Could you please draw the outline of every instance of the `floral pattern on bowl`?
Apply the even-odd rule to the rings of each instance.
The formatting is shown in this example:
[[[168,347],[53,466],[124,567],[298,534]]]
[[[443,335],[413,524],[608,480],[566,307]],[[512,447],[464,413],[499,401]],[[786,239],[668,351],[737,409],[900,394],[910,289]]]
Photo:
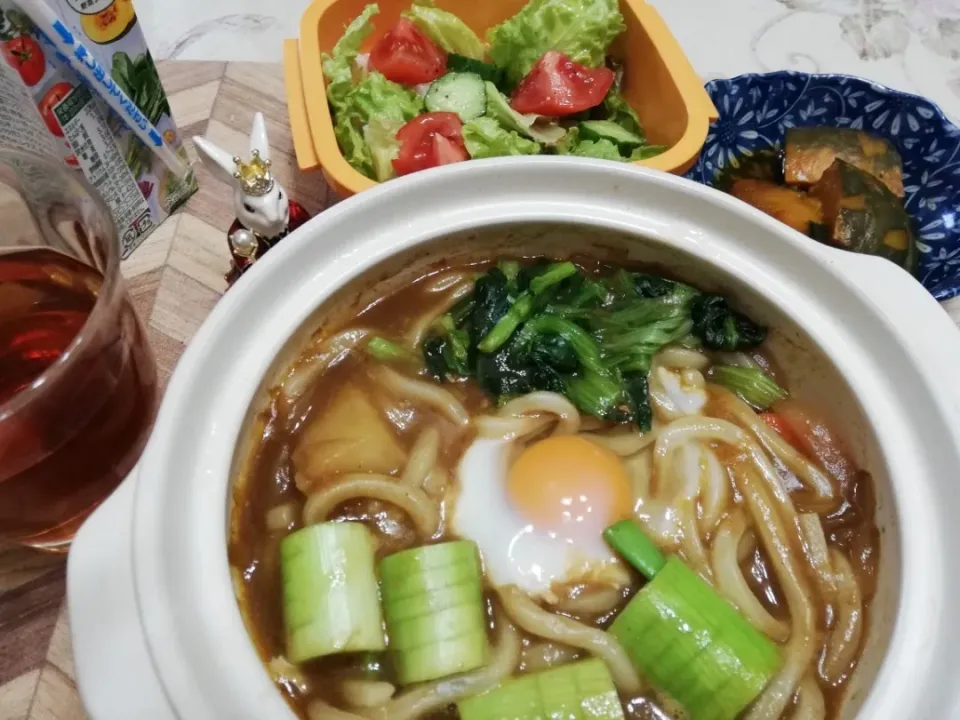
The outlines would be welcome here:
[[[921,97],[896,91],[859,78],[839,75],[815,75],[784,71],[765,74],[751,74],[708,82],[706,87],[721,117],[711,126],[700,156],[686,176],[709,186],[722,172],[738,167],[742,158],[764,149],[781,147],[787,127],[821,125],[860,129],[887,138],[897,147],[903,159],[904,203],[914,223],[920,255],[918,279],[940,301],[960,294],[960,128],[951,123],[936,105]]]

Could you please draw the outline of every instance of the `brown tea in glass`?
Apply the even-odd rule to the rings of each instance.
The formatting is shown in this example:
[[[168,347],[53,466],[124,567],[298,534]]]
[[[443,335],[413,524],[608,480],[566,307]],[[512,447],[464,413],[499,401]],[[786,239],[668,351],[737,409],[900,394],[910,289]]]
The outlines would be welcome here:
[[[82,180],[63,169],[31,156],[0,150],[0,538],[47,550],[65,550],[85,518],[111,493],[135,466],[155,417],[157,397],[156,370],[143,328],[119,277],[119,243],[107,210]]]

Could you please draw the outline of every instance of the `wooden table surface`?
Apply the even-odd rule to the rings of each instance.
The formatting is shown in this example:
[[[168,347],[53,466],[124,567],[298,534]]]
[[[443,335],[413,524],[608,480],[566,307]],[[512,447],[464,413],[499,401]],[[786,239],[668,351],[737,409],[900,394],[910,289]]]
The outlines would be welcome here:
[[[226,288],[224,277],[230,262],[224,233],[234,219],[230,189],[198,166],[199,192],[140,246],[125,263],[123,270],[136,306],[145,322],[158,363],[162,384],[166,383],[182,351]],[[76,689],[65,606],[65,563],[63,558],[0,545],[0,720],[79,720],[85,717]],[[337,201],[319,173],[301,174],[296,167],[289,130],[281,66],[277,65],[171,61],[158,64],[182,136],[205,135],[232,153],[245,154],[253,113],[259,109],[266,117],[272,148],[274,173],[290,194],[314,213]],[[951,316],[960,324],[960,299],[946,307]]]

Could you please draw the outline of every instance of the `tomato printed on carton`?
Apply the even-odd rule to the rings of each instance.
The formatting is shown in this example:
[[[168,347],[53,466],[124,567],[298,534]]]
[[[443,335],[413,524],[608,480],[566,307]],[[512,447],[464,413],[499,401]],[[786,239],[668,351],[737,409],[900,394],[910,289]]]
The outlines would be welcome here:
[[[59,158],[69,166],[81,171],[109,205],[121,237],[123,258],[130,254],[165,217],[197,190],[193,174],[185,180],[176,177],[73,70],[62,56],[39,35],[14,0],[0,0],[0,130],[0,143]],[[46,0],[53,10],[82,41],[99,63],[108,69],[115,83],[131,98],[144,118],[156,127],[168,145],[186,160],[186,154],[167,97],[139,26],[131,0]]]

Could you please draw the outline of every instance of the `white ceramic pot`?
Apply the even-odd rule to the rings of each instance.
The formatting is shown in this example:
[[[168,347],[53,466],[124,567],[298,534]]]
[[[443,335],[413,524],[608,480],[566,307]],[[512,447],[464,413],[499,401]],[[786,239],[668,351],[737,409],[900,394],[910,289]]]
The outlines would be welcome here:
[[[471,162],[387,183],[331,208],[289,237],[226,295],[194,338],[169,384],[155,430],[136,472],[93,516],[78,536],[69,560],[68,597],[79,688],[93,720],[289,720],[294,717],[267,675],[246,633],[233,592],[226,548],[230,485],[236,445],[251,405],[279,352],[330,294],[368,269],[443,235],[520,223],[531,244],[530,223],[578,223],[584,237],[615,237],[637,257],[672,262],[681,276],[723,287],[771,325],[784,327],[783,342],[806,351],[807,385],[835,410],[860,448],[858,461],[875,475],[882,535],[880,580],[866,652],[845,715],[872,719],[960,717],[960,624],[956,608],[960,582],[960,393],[956,379],[960,334],[940,307],[913,279],[889,262],[822,247],[733,198],[673,176],[595,161],[526,158]],[[549,233],[538,240],[544,252],[552,250]]]

